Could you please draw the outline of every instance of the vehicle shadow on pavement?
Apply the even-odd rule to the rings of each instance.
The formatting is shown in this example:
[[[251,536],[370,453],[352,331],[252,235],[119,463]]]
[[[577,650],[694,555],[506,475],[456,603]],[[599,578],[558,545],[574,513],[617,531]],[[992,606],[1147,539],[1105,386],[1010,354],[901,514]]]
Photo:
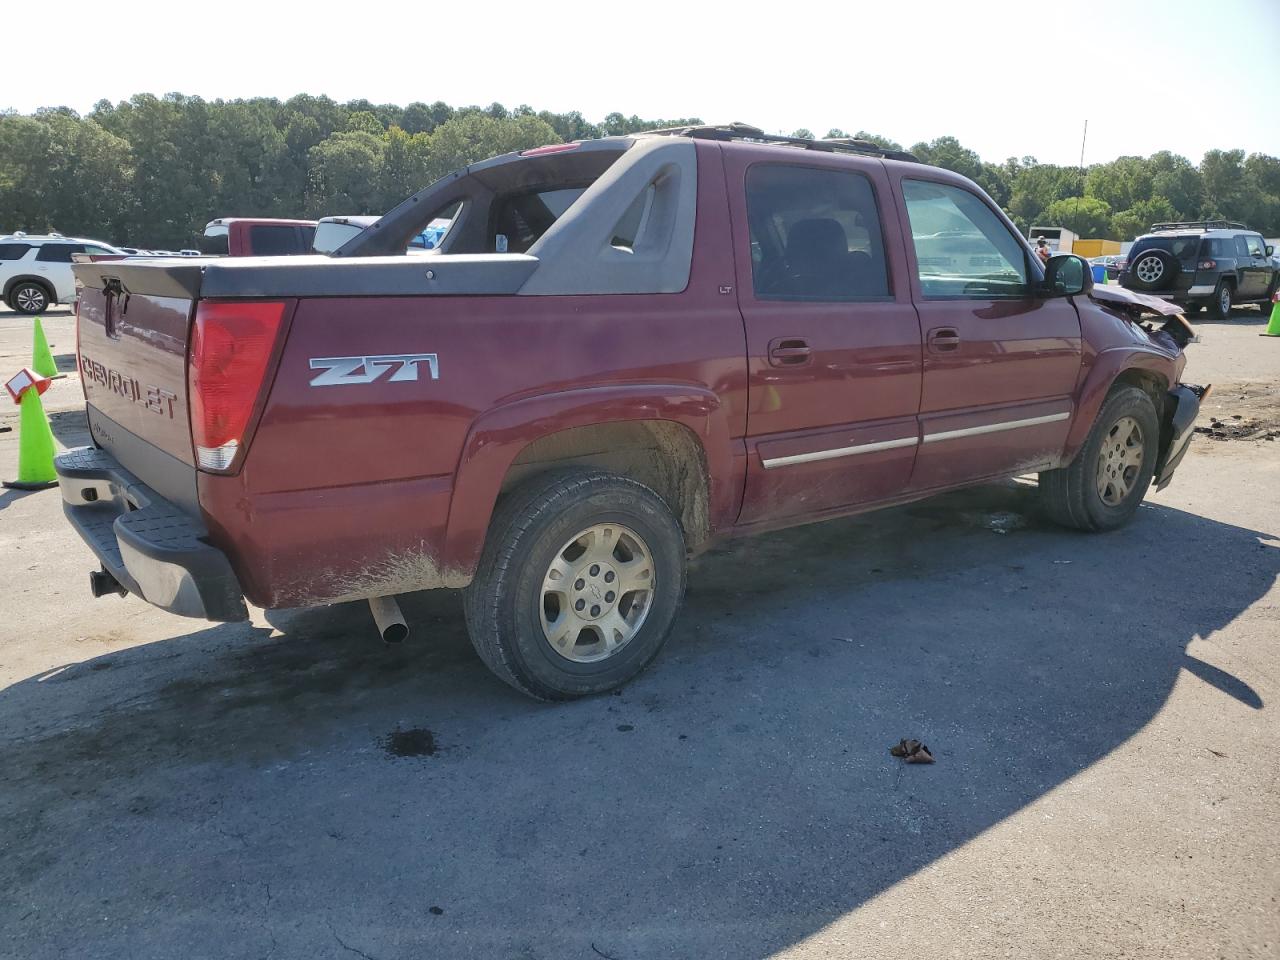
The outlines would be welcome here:
[[[561,705],[536,705],[493,680],[470,651],[456,595],[419,593],[404,603],[415,632],[402,650],[382,648],[361,604],[272,614],[275,627],[217,626],[66,667],[0,691],[0,812],[6,855],[0,862],[0,924],[26,957],[203,955],[214,942],[219,956],[518,957],[765,957],[806,937],[1040,798],[1132,737],[1157,714],[1183,671],[1254,710],[1264,705],[1250,680],[1185,652],[1189,642],[1223,628],[1268,591],[1280,570],[1275,537],[1149,503],[1126,532],[1092,537],[1051,528],[1033,509],[1034,490],[1012,483],[732,544],[694,562],[687,604],[664,656],[621,694]],[[906,767],[887,752],[903,736],[925,740],[938,763]]]

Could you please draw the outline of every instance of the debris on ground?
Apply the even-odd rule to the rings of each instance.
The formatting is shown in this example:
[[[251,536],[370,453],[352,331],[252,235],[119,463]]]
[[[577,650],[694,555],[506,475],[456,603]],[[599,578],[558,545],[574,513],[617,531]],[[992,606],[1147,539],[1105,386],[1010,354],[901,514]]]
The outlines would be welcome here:
[[[985,526],[994,532],[1000,534],[1006,534],[1013,530],[1026,526],[1026,520],[1021,514],[1010,512],[996,512],[989,514],[986,518]]]
[[[904,739],[889,749],[892,756],[902,758],[908,763],[927,764],[935,763],[935,759],[925,744],[918,740],[912,739]]]
[[[1274,384],[1261,382],[1217,384],[1201,408],[1199,420],[1194,429],[1197,434],[1218,441],[1238,440],[1253,441],[1266,440],[1273,441],[1280,440],[1280,406],[1277,402]]]
[[[1211,418],[1209,426],[1196,426],[1193,431],[1218,441],[1235,440],[1275,440],[1280,438],[1280,429],[1269,428],[1266,423],[1252,419],[1246,419],[1240,415],[1234,415],[1227,421]]]

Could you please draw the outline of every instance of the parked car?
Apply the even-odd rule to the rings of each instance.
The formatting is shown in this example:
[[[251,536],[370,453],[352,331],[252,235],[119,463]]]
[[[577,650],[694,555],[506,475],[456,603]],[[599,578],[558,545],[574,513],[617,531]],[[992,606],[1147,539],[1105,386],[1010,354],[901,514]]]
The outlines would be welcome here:
[[[1280,286],[1280,270],[1272,259],[1274,248],[1266,243],[1260,234],[1239,223],[1219,220],[1154,224],[1149,233],[1135,240],[1119,278],[1120,286],[1166,298],[1182,305],[1193,314],[1208,306],[1218,318],[1227,319],[1234,304],[1269,301]]]
[[[63,236],[59,234],[29,235],[20,232],[0,238],[0,294],[7,305],[17,312],[32,315],[41,313],[54,304],[74,302],[76,291],[72,267],[72,254],[120,257],[125,255],[123,251],[101,241]]]
[[[317,221],[262,218],[227,218],[214,219],[206,225],[200,250],[196,255],[215,255],[236,257],[257,256],[302,255],[311,253]]]
[[[1091,265],[1099,265],[1105,268],[1108,280],[1117,279],[1122,268],[1126,262],[1126,258],[1122,255],[1104,255],[1093,258],[1089,261]]]
[[[330,256],[80,264],[79,358],[93,444],[57,458],[66,515],[102,563],[90,580],[96,595],[127,591],[173,613],[216,620],[244,620],[246,602],[273,609],[367,598],[386,640],[405,636],[394,595],[427,588],[463,588],[466,622],[479,655],[500,678],[535,698],[558,699],[599,692],[627,682],[659,653],[684,594],[686,558],[726,538],[897,504],[997,478],[1037,472],[1047,513],[1068,527],[1109,531],[1130,521],[1152,482],[1163,488],[1185,453],[1203,389],[1181,383],[1189,332],[1177,306],[1092,282],[1084,260],[1064,254],[1041,267],[1000,208],[969,179],[880,148],[773,137],[733,124],[615,137],[502,156],[467,168],[413,196]],[[459,211],[438,252],[425,261],[404,251],[442,211]],[[129,298],[126,336],[115,326],[125,290]]]

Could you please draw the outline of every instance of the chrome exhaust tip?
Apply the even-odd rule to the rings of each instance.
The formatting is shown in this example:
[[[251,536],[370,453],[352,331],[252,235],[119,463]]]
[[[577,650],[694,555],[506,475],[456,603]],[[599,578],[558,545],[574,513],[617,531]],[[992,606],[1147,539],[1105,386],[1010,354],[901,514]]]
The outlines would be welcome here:
[[[371,613],[381,637],[388,644],[400,644],[407,638],[409,631],[395,596],[372,597],[368,601]]]

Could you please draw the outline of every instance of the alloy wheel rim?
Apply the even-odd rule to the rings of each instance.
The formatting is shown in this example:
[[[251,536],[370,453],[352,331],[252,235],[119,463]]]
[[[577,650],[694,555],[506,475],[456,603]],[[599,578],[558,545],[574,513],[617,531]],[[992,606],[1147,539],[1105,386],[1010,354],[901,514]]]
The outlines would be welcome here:
[[[1163,275],[1164,269],[1162,261],[1156,257],[1147,257],[1140,260],[1135,267],[1135,271],[1139,278],[1145,282],[1155,282]]]
[[[592,663],[614,656],[633,639],[648,617],[656,584],[652,554],[644,540],[634,530],[618,524],[602,523],[588,527],[567,541],[555,554],[545,574],[539,597],[539,613],[544,636],[558,655],[577,663]]]
[[[1099,454],[1097,469],[1097,488],[1100,499],[1108,506],[1119,506],[1134,488],[1141,470],[1145,453],[1141,427],[1133,417],[1126,416],[1119,419],[1105,435]]]
[[[1230,290],[1224,287],[1219,296],[1220,308],[1221,313],[1225,316],[1229,313],[1231,305],[1231,297]]]
[[[17,303],[21,309],[28,311],[37,311],[43,309],[44,303],[44,296],[38,289],[31,287],[23,287],[18,292],[16,296]]]

